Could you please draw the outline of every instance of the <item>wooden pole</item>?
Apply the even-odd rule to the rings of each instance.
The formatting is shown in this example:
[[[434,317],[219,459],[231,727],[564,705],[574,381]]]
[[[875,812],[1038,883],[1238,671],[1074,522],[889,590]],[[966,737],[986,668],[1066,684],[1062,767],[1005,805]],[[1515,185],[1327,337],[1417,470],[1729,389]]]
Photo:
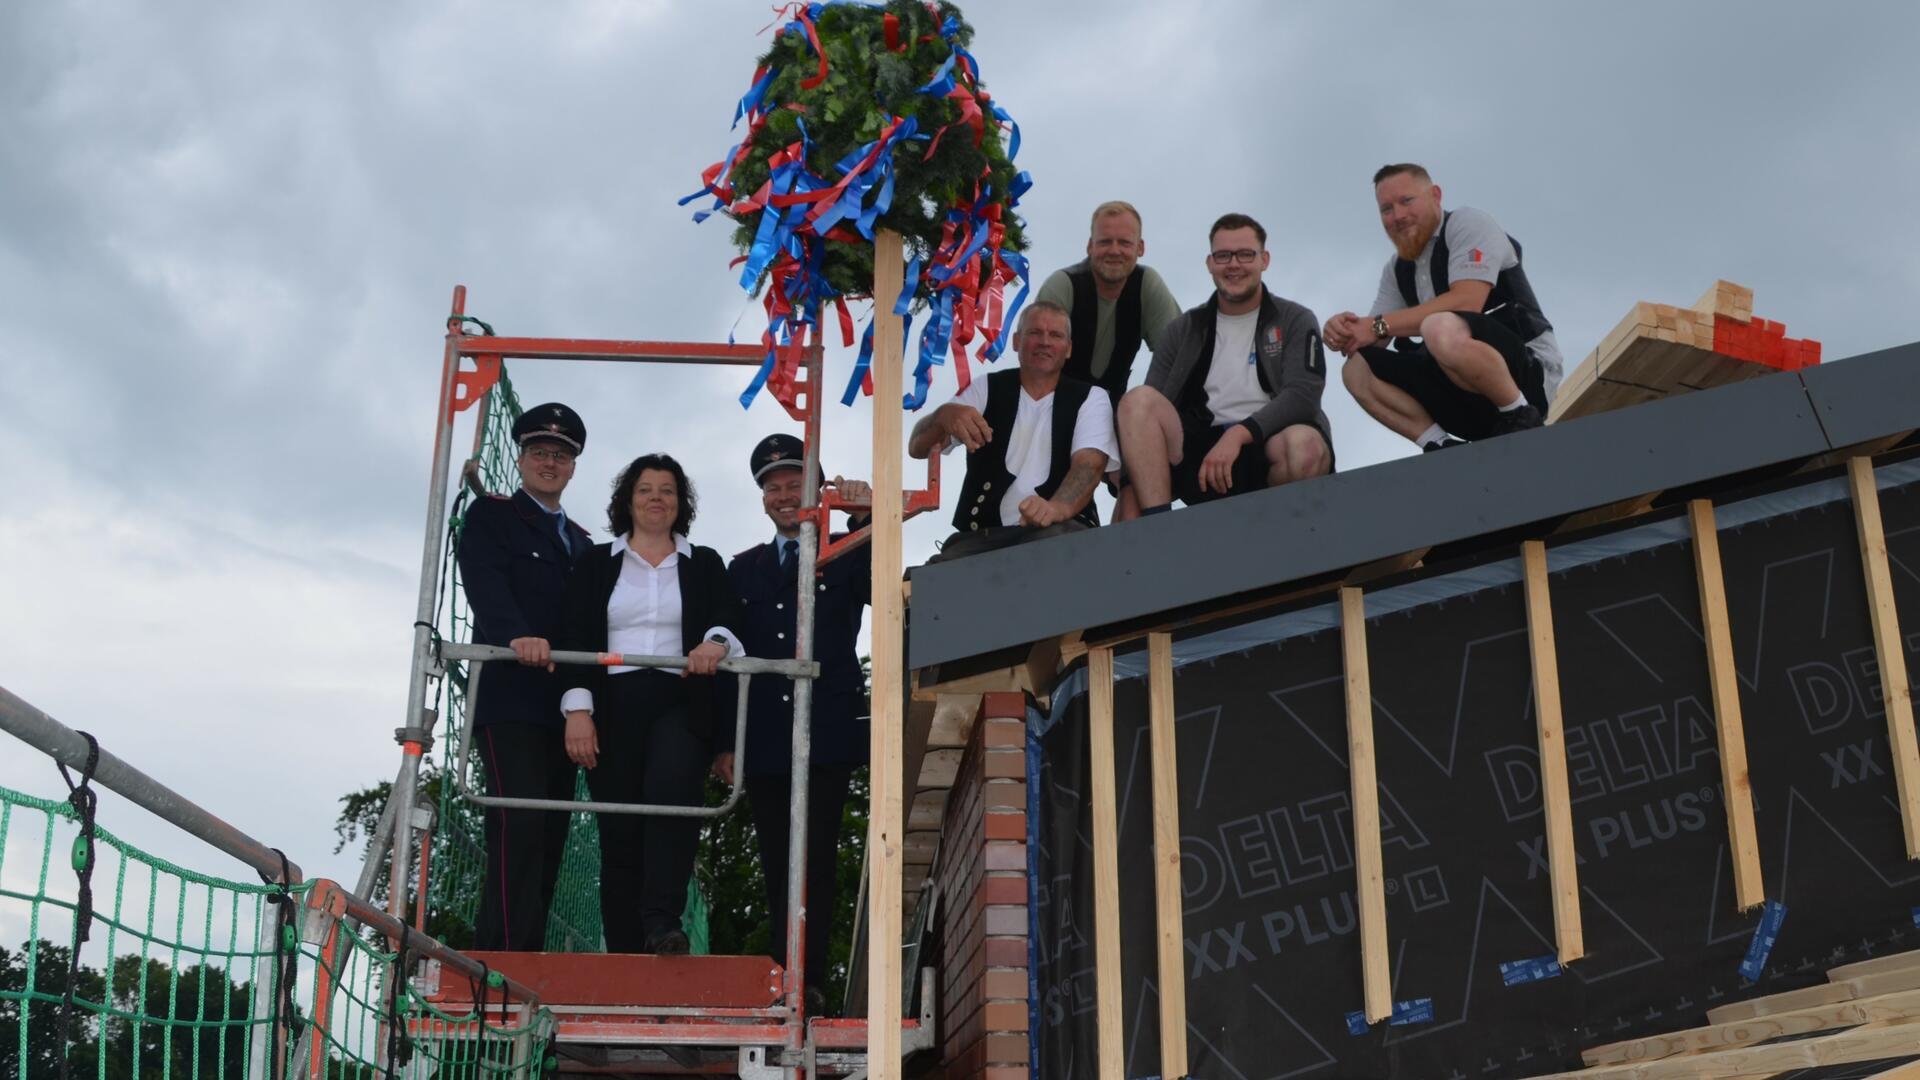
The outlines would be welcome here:
[[[1114,731],[1113,655],[1110,647],[1095,647],[1088,655],[1092,814],[1094,869],[1095,977],[1097,1013],[1097,1075],[1100,1080],[1123,1080],[1122,1003],[1119,888]]]
[[[870,886],[868,953],[868,1075],[874,1080],[901,1080],[901,1023],[902,867],[904,818],[902,741],[904,689],[904,596],[898,585],[902,578],[902,427],[903,328],[891,302],[902,290],[904,270],[901,235],[882,229],[875,238],[872,439],[872,576],[870,788],[869,860]]]
[[[1723,800],[1727,816],[1737,909],[1745,911],[1765,901],[1736,669],[1734,661],[1723,574],[1713,506],[1709,500],[1695,498],[1688,506],[1693,542],[1722,776]]]
[[[1157,945],[1160,1015],[1161,1076],[1171,1079],[1187,1077],[1189,1069],[1186,1041],[1185,960],[1182,901],[1178,775],[1177,771],[1171,634],[1163,632],[1148,634],[1151,762],[1153,802]]]
[[[1389,1019],[1392,1009],[1377,776],[1374,749],[1363,592],[1360,588],[1346,587],[1340,590],[1356,883],[1359,904],[1363,971],[1363,1009],[1369,1024]]]
[[[1522,545],[1526,602],[1534,688],[1545,833],[1555,921],[1557,958],[1562,966],[1584,955],[1584,945],[1557,662],[1557,649],[1552,620],[1545,547],[1541,541],[1526,541]]]
[[[1908,859],[1920,858],[1920,762],[1920,750],[1917,746],[1909,678],[1892,587],[1887,550],[1872,462],[1866,457],[1850,458],[1848,468],[1867,589],[1886,720]]]

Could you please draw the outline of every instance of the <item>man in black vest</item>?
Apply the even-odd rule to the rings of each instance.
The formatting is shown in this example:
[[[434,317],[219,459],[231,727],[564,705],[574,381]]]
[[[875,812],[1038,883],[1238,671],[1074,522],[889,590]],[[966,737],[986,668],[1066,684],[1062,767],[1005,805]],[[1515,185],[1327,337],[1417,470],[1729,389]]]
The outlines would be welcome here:
[[[1326,322],[1324,341],[1347,356],[1342,373],[1344,383],[1362,408],[1377,420],[1428,451],[1540,426],[1562,373],[1562,354],[1522,266],[1520,246],[1486,212],[1471,208],[1443,211],[1441,190],[1419,164],[1385,165],[1373,177],[1382,224],[1397,252],[1386,266],[1369,318],[1345,311]]]
[[[1176,497],[1188,505],[1327,474],[1334,465],[1329,422],[1320,406],[1326,365],[1316,318],[1308,308],[1267,291],[1262,275],[1270,263],[1266,229],[1248,215],[1231,213],[1218,218],[1210,230],[1207,263],[1216,290],[1206,303],[1183,314],[1166,329],[1163,347],[1156,350],[1143,385],[1128,392],[1119,409],[1118,425],[1132,493],[1120,501],[1121,518],[1166,511]]]
[[[967,448],[967,469],[954,519],[956,531],[931,562],[946,560],[1098,525],[1091,495],[1103,474],[1118,468],[1119,458],[1112,431],[1112,408],[1104,390],[1062,374],[1072,348],[1071,318],[1061,305],[1041,299],[1023,311],[1015,338],[1019,370],[1001,370],[979,379],[913,427],[907,452],[917,460],[960,444]]]
[[[871,591],[871,544],[862,544],[815,571],[814,580],[803,585],[797,577],[805,444],[790,434],[776,433],[760,441],[749,463],[775,534],[771,543],[758,544],[733,557],[728,571],[745,609],[742,644],[753,657],[788,658],[795,656],[798,590],[810,587],[814,595],[814,655],[821,665],[812,693],[807,821],[805,992],[808,1016],[824,1015],[827,1005],[824,988],[837,903],[837,855],[844,807],[854,769],[867,762],[869,739],[857,638]],[[793,682],[763,675],[751,680],[744,782],[752,814],[767,894],[771,954],[775,962],[786,963],[789,838],[792,764]],[[871,490],[865,483],[835,478],[834,485],[848,502],[871,502]],[[730,783],[735,762],[731,751],[721,754],[714,771]],[[858,529],[868,515],[856,512],[848,524]]]
[[[489,795],[571,801],[577,772],[565,751],[560,682],[551,674],[550,643],[563,628],[565,586],[574,566],[593,546],[589,532],[565,514],[559,503],[587,434],[575,410],[555,402],[526,410],[512,428],[522,486],[511,496],[482,497],[467,510],[457,543],[457,563],[471,610],[476,643],[513,647],[520,663],[491,662],[482,668],[471,722],[473,746],[480,752]],[[488,808],[485,815],[486,871],[475,928],[476,949],[538,951],[544,947],[548,911],[560,867],[570,817],[565,812]]]
[[[1049,275],[1036,296],[1069,310],[1073,331],[1072,350],[1063,374],[1103,389],[1116,405],[1128,388],[1135,357],[1143,341],[1151,351],[1159,350],[1162,331],[1181,312],[1178,304],[1158,272],[1138,262],[1145,252],[1141,218],[1132,204],[1109,200],[1093,210],[1086,260]]]

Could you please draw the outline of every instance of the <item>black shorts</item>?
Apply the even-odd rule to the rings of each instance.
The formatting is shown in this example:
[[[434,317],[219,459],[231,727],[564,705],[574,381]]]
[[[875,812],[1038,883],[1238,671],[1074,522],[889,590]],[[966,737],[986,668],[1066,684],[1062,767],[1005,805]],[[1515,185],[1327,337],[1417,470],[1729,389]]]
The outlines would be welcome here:
[[[1456,385],[1441,369],[1423,344],[1404,352],[1373,345],[1361,350],[1374,377],[1400,389],[1414,398],[1443,430],[1462,439],[1477,440],[1494,434],[1499,404]],[[1509,372],[1528,403],[1545,415],[1549,407],[1544,388],[1544,369],[1514,333],[1489,316],[1474,312],[1456,312],[1476,340],[1494,347],[1505,359]]]
[[[1181,412],[1183,456],[1180,464],[1171,467],[1173,496],[1189,506],[1266,487],[1269,467],[1263,439],[1254,440],[1243,446],[1232,467],[1230,491],[1201,491],[1198,474],[1201,462],[1231,425],[1215,425],[1209,410]],[[1332,446],[1324,431],[1320,435],[1328,448],[1330,472],[1332,468]]]

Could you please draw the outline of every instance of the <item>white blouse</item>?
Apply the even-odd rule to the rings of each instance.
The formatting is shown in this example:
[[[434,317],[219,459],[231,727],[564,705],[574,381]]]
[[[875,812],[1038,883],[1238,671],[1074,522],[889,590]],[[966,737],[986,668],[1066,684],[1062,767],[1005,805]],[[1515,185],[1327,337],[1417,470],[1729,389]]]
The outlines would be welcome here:
[[[685,536],[675,535],[675,550],[654,567],[630,547],[628,533],[615,538],[616,547],[623,555],[620,573],[607,605],[608,652],[639,656],[682,656],[682,606],[679,585],[679,562],[692,554],[692,545]],[[563,714],[577,710],[594,711],[592,690],[575,686],[564,693],[560,707]],[[724,637],[729,659],[745,656],[745,649],[729,627],[711,626],[703,637]],[[611,666],[610,675],[639,670],[629,666]]]

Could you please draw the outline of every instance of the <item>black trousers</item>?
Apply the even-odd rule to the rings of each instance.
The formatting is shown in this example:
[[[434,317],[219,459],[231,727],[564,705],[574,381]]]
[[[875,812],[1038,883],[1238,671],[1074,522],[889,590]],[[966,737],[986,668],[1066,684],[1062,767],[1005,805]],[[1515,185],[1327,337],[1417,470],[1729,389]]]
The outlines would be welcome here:
[[[842,817],[853,769],[843,766],[824,766],[810,770],[807,827],[805,987],[814,988],[825,986],[830,943],[837,903],[837,855]],[[773,960],[785,965],[787,946],[787,896],[791,782],[787,774],[746,778],[745,786],[754,820],[762,869],[766,884]]]
[[[704,802],[704,780],[713,759],[709,740],[691,730],[687,706],[688,682],[676,674],[644,670],[613,675],[607,682],[607,701],[597,701],[594,716],[599,747],[598,766],[586,774],[595,801],[695,806]],[[608,953],[642,953],[649,938],[680,925],[697,850],[701,819],[627,814],[600,814],[598,823],[601,855],[601,912]]]
[[[1490,437],[1498,425],[1498,404],[1453,384],[1423,344],[1404,352],[1371,345],[1361,351],[1374,375],[1412,396],[1446,432],[1470,441]],[[1466,324],[1473,337],[1498,351],[1526,401],[1545,415],[1549,406],[1544,387],[1544,368],[1515,333],[1490,316],[1479,312],[1455,312]]]
[[[549,910],[561,864],[570,816],[564,812],[489,807],[484,818],[486,853],[485,879],[475,927],[475,948],[486,950],[541,951],[544,947]],[[472,735],[484,763],[486,792],[494,796],[571,800],[575,794],[576,766],[566,757],[562,729],[528,724],[503,723],[479,727]]]

